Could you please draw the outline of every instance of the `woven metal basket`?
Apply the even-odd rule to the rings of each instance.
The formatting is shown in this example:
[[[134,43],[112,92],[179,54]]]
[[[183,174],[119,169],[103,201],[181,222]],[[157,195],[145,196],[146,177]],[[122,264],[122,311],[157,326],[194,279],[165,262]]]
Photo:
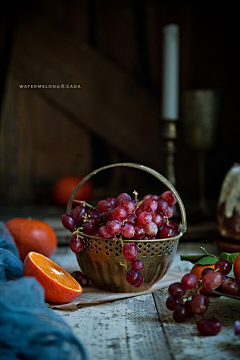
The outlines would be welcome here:
[[[102,167],[92,172],[82,179],[73,192],[68,202],[67,209],[67,213],[71,212],[73,199],[81,186],[94,175],[101,171],[118,166],[130,167],[145,171],[151,174],[164,184],[173,193],[177,200],[181,215],[180,233],[173,237],[165,239],[143,240],[136,240],[132,239],[119,241],[121,240],[104,239],[99,237],[87,235],[81,233],[84,239],[84,246],[82,251],[76,254],[79,265],[84,274],[90,278],[98,288],[109,291],[129,293],[145,291],[149,289],[165,275],[171,265],[178,246],[179,240],[186,231],[187,227],[186,215],[184,206],[180,197],[173,185],[164,177],[156,171],[148,167],[142,165],[131,163],[118,163]],[[144,264],[144,269],[142,272],[144,282],[142,286],[138,288],[130,285],[126,280],[126,272],[131,269],[131,264],[125,260],[122,250],[123,245],[128,242],[134,243],[138,248],[138,255],[137,259],[142,260]],[[127,268],[124,266],[127,262]]]

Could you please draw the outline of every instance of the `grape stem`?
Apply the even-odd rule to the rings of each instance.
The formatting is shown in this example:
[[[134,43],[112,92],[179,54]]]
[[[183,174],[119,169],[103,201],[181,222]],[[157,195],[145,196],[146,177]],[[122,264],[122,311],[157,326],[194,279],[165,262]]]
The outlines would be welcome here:
[[[85,201],[73,199],[73,201],[81,204],[84,206],[86,206],[93,209],[96,209],[98,207],[95,207]]]
[[[135,189],[133,192],[133,193],[135,197],[135,203],[137,206],[137,201],[138,193]]]

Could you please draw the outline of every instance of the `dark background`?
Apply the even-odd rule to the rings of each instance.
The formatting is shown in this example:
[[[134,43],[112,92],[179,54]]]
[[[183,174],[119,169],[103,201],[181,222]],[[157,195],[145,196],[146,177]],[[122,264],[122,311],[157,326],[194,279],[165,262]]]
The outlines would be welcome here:
[[[50,190],[54,180],[60,176],[71,174],[85,175],[100,166],[115,162],[132,161],[153,167],[165,175],[165,155],[162,151],[161,122],[162,40],[162,27],[173,22],[180,26],[180,94],[187,89],[216,89],[222,93],[215,145],[206,154],[206,191],[209,204],[208,213],[214,217],[221,185],[225,175],[234,162],[239,162],[239,33],[237,11],[231,4],[188,1],[111,1],[68,1],[25,1],[13,6],[12,1],[1,3],[0,80],[1,112],[0,124],[1,128],[0,166],[1,176],[1,202],[3,206],[20,204],[52,205]],[[197,214],[199,191],[196,153],[185,144],[182,131],[180,102],[179,136],[176,140],[177,151],[175,157],[176,187],[190,214]],[[114,170],[93,180],[95,189],[94,200],[106,195],[106,187],[117,194],[123,190],[137,188],[146,193],[157,190],[157,182],[144,174],[140,176],[133,171]],[[62,83],[81,84],[81,90],[54,90],[38,89],[20,90],[18,84],[40,84]]]

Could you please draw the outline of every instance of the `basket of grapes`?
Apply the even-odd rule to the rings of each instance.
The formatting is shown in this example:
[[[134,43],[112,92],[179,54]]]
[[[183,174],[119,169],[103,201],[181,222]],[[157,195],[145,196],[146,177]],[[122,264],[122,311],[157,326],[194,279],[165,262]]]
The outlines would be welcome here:
[[[62,225],[72,233],[70,240],[70,249],[75,252],[81,271],[94,283],[97,288],[108,291],[130,293],[148,290],[165,275],[172,263],[181,236],[186,232],[187,226],[185,209],[181,199],[173,185],[164,177],[156,171],[146,166],[130,163],[118,163],[102,167],[92,172],[83,178],[74,190],[68,202],[66,213],[62,215]],[[163,183],[167,189],[160,195],[146,195],[139,199],[137,191],[133,191],[132,197],[126,193],[118,194],[115,198],[111,197],[100,200],[96,207],[81,201],[77,206],[73,207],[74,197],[81,186],[93,176],[99,172],[117,166],[132,167],[149,173]],[[174,210],[178,204],[182,221],[173,221]]]

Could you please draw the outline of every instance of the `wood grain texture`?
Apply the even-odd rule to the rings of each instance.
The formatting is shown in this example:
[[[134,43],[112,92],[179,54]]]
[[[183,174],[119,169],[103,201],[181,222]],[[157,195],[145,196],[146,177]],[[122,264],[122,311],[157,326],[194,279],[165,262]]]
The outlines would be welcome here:
[[[160,353],[163,359],[167,360],[171,359],[162,329],[159,320],[152,295],[146,295],[105,304],[92,307],[84,307],[76,312],[70,313],[59,311],[58,312],[68,324],[72,327],[75,334],[85,345],[88,352],[92,359],[110,359],[119,360],[126,359],[130,360],[149,359],[159,359]]]
[[[81,89],[34,89],[42,96],[70,119],[86,129],[94,132],[104,139],[111,145],[135,160],[145,164],[160,167],[154,156],[160,152],[159,143],[159,102],[155,99],[154,95],[149,93],[110,60],[97,51],[80,41],[76,35],[40,12],[21,19],[14,48],[14,77],[26,84],[64,84],[81,85]]]

